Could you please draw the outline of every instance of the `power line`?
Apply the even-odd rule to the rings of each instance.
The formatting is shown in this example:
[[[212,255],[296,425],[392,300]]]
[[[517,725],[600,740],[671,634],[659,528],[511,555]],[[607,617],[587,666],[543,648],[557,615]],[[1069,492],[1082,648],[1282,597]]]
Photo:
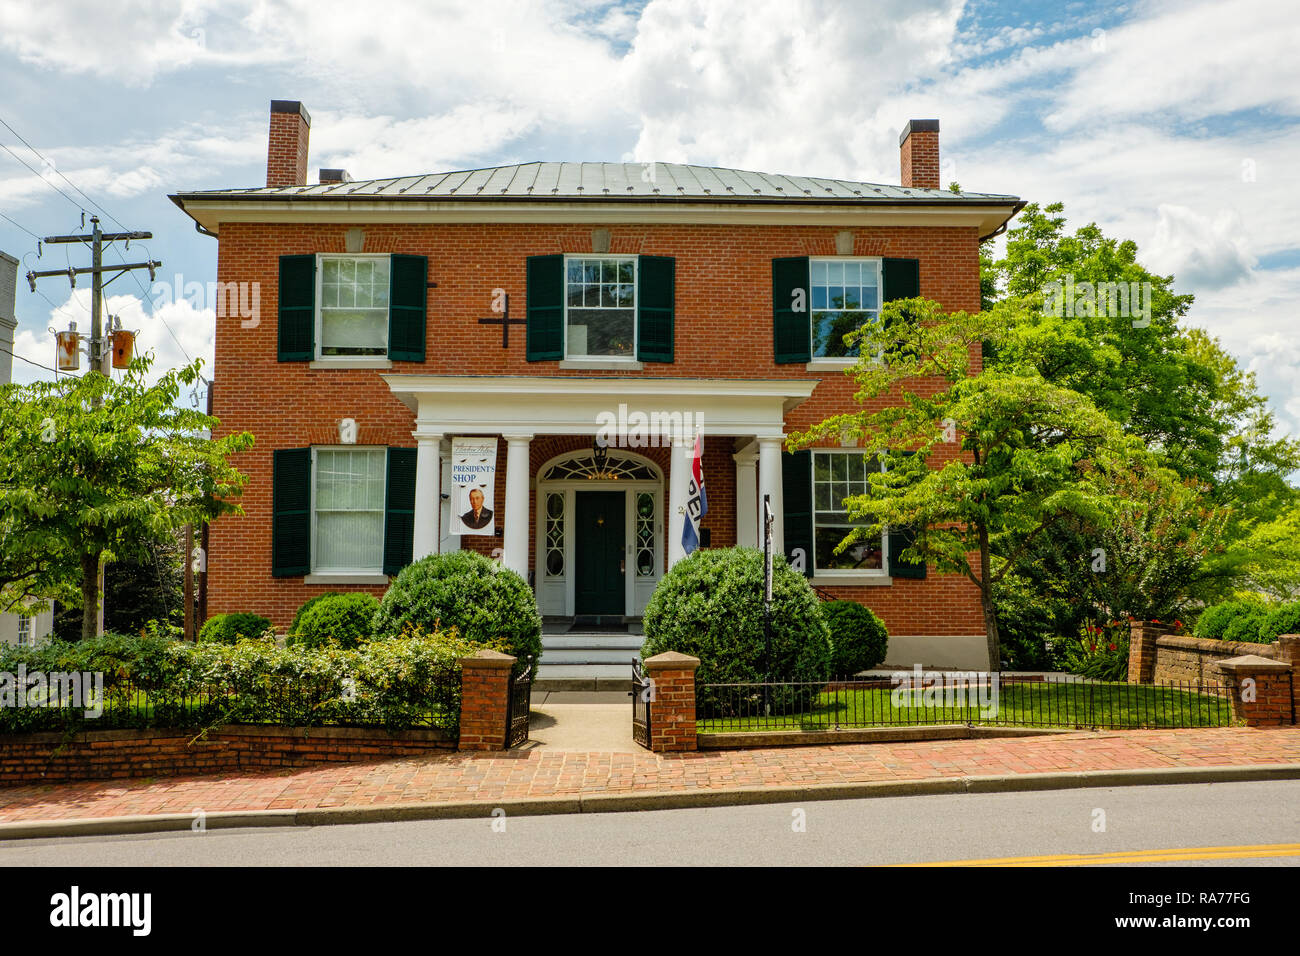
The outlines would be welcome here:
[[[39,241],[41,240],[41,237],[37,234],[28,229],[7,215],[0,211],[0,217],[6,220],[16,227]]]
[[[19,360],[47,371],[53,372],[57,378],[59,372],[58,370],[34,361],[27,358],[6,348],[0,347],[0,351],[4,352]]]
[[[6,144],[0,143],[0,147],[26,168],[39,179],[66,199],[80,210],[84,211],[84,207],[61,189],[46,178],[37,170],[11,149]]]
[[[7,129],[34,154],[38,157],[56,174],[92,205],[96,207],[121,228],[125,231],[130,231],[106,209],[87,194],[58,169],[56,165],[42,154],[2,117],[0,117],[0,124]]]

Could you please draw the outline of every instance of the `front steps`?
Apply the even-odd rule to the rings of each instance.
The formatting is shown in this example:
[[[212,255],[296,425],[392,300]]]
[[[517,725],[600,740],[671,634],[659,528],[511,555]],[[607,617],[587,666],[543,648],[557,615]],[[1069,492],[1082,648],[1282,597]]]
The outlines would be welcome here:
[[[542,633],[543,652],[533,691],[626,691],[632,688],[632,661],[638,658],[644,635],[624,632],[571,631],[566,633]]]

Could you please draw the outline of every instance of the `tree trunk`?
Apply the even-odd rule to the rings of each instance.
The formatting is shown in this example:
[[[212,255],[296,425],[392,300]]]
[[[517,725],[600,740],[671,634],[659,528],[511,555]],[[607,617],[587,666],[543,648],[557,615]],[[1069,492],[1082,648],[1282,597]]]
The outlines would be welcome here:
[[[1000,640],[995,610],[990,594],[982,592],[981,599],[985,624],[987,648],[990,664],[990,670],[997,671],[1001,670]]]
[[[97,635],[99,593],[98,592],[100,551],[88,554],[83,553],[80,559],[81,563],[82,583],[81,588],[83,598],[81,640],[89,640]]]

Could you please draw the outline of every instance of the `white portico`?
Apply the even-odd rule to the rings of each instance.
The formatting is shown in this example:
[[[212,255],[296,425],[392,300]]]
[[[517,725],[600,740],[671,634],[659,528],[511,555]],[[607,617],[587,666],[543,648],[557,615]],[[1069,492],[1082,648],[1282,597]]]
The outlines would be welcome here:
[[[781,461],[786,413],[810,396],[816,381],[655,378],[494,376],[442,376],[391,374],[382,378],[415,415],[417,448],[413,548],[414,559],[459,545],[447,536],[444,480],[449,439],[456,436],[501,436],[505,459],[503,532],[500,545],[503,564],[527,578],[532,569],[544,614],[583,614],[581,588],[571,570],[599,560],[609,564],[608,573],[624,575],[622,613],[639,614],[662,571],[665,552],[669,566],[684,555],[681,543],[694,432],[734,438],[737,543],[757,546],[759,503],[769,494],[776,513],[781,513]],[[669,435],[632,430],[611,440],[604,471],[593,471],[589,454],[568,453],[530,467],[530,444],[540,436],[594,436],[621,411],[636,421],[689,425]],[[596,556],[580,534],[588,511],[616,507],[607,520],[624,530]],[[636,451],[647,440],[658,447],[672,442],[667,473]],[[623,496],[600,498],[600,490],[617,489]],[[531,513],[530,496],[537,490],[537,514]],[[604,512],[591,520],[606,524]],[[530,529],[536,542],[530,554]]]

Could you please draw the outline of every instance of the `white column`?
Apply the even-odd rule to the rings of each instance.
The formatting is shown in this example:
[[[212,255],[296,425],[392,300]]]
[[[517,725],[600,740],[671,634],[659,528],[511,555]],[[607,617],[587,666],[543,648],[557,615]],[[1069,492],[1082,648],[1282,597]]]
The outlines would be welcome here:
[[[759,449],[758,476],[758,497],[757,506],[758,514],[762,513],[764,496],[770,496],[770,504],[774,516],[773,529],[773,554],[785,554],[783,535],[782,463],[781,459],[783,439],[779,437],[759,437],[758,442]],[[759,531],[761,548],[762,526],[759,522]]]
[[[530,466],[529,449],[532,435],[505,435],[507,443],[504,545],[503,565],[527,579],[529,566],[528,547],[530,523],[529,493],[530,489]]]
[[[682,535],[685,523],[685,508],[688,494],[690,469],[692,464],[693,444],[675,442],[671,448],[670,469],[669,473],[668,528],[667,554],[669,567],[686,556],[682,543]]]
[[[757,463],[758,457],[752,444],[744,450],[732,456],[735,462],[735,485],[737,544],[743,547],[760,547],[757,487]]]
[[[439,540],[439,521],[441,509],[441,462],[440,447],[441,435],[417,433],[416,485],[413,522],[413,561],[437,553]]]

